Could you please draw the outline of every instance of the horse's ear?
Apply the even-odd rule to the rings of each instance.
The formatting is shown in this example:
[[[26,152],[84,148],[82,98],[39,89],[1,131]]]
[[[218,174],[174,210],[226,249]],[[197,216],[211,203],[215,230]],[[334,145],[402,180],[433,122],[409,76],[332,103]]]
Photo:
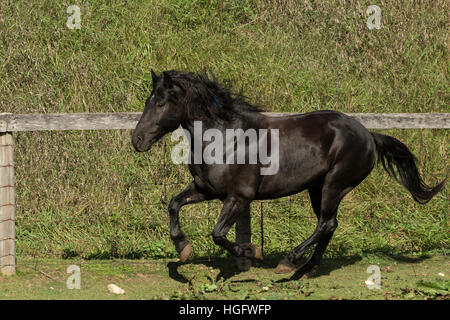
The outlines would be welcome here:
[[[162,73],[163,83],[165,88],[170,88],[174,85],[173,84],[172,80],[169,74],[165,72]]]
[[[154,69],[151,69],[151,73],[153,86],[157,83],[158,79],[158,77],[153,70]]]

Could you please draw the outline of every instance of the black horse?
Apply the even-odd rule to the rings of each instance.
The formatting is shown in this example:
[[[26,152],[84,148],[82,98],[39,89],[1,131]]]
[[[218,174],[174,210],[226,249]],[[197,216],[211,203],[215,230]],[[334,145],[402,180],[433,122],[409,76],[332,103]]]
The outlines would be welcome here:
[[[191,134],[191,160],[188,166],[194,181],[171,200],[168,209],[170,216],[170,235],[182,262],[186,261],[193,250],[179,224],[179,211],[183,205],[219,198],[223,203],[221,213],[212,233],[213,241],[227,250],[234,256],[262,259],[260,248],[250,243],[238,244],[226,239],[227,234],[240,215],[248,214],[250,204],[253,200],[272,199],[292,195],[307,189],[319,224],[311,236],[287,254],[279,263],[274,272],[285,273],[293,271],[303,254],[316,243],[314,251],[302,269],[307,272],[316,271],[328,244],[338,224],[336,217],[339,204],[344,196],[364,180],[372,170],[378,158],[388,173],[403,185],[417,202],[426,203],[442,189],[447,178],[434,187],[427,186],[421,178],[415,163],[415,157],[403,143],[392,137],[368,131],[362,124],[347,115],[333,111],[320,111],[280,117],[267,116],[258,108],[246,102],[244,97],[219,84],[213,75],[186,73],[172,70],[163,72],[159,77],[152,70],[153,90],[145,105],[145,110],[133,133],[132,142],[135,149],[140,152],[148,151],[152,145],[167,133],[176,130],[180,125]],[[225,135],[227,129],[255,130],[264,129],[269,130],[269,138],[273,129],[278,129],[279,139],[276,149],[273,140],[266,138],[270,152],[278,151],[279,167],[277,173],[261,175],[262,163],[208,163],[194,161],[194,121],[201,121],[203,131],[214,128]],[[200,151],[205,150],[206,144],[202,142]],[[251,157],[247,147],[246,156]]]

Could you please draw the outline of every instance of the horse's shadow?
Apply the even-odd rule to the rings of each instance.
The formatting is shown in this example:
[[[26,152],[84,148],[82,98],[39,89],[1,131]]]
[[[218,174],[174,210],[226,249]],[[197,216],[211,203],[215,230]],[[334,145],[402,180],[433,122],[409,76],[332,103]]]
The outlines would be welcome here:
[[[179,267],[188,264],[200,265],[219,270],[216,281],[222,280],[225,281],[239,274],[248,271],[239,270],[234,259],[230,258],[197,258],[184,263],[178,262],[169,262],[167,265],[169,272],[169,277],[179,282],[186,283],[191,281],[178,271]],[[319,268],[312,276],[308,271],[301,267],[295,273],[285,276],[275,282],[285,282],[294,280],[298,280],[305,277],[313,278],[328,275],[335,270],[354,264],[362,260],[362,256],[358,255],[344,255],[337,257],[323,258]],[[385,256],[386,258],[391,259],[400,263],[418,263],[431,257],[430,255],[425,254],[413,257],[399,253],[396,254],[385,252],[385,250],[376,250],[365,253]],[[252,267],[266,269],[274,269],[278,263],[285,255],[281,253],[276,254],[266,255],[263,261],[252,261]],[[250,280],[240,280],[239,282],[257,281],[249,279]],[[305,257],[300,265],[306,261]]]
[[[219,270],[219,272],[215,280],[217,281],[221,280],[225,281],[241,273],[249,272],[246,270],[240,270],[237,266],[235,260],[231,258],[197,258],[184,263],[170,261],[167,265],[169,273],[169,277],[174,280],[183,283],[190,283],[189,279],[179,272],[180,267],[187,264],[200,265]],[[360,255],[349,256],[336,258],[324,258],[317,272],[312,277],[316,277],[329,274],[334,270],[356,263],[362,259]],[[266,269],[275,269],[279,261],[282,259],[283,255],[272,255],[264,257],[266,258],[262,261],[252,261],[252,267]],[[300,279],[307,274],[307,270],[305,270],[300,267],[295,273],[279,280],[276,282],[282,282]]]
[[[188,283],[191,281],[179,272],[179,267],[189,264],[198,265],[203,265],[203,266],[215,269],[219,269],[219,273],[216,277],[216,281],[223,279],[224,281],[236,275],[246,271],[239,270],[232,258],[216,258],[212,259],[208,258],[195,258],[197,259],[190,260],[186,262],[176,262],[170,261],[167,265],[169,273],[169,277],[179,282],[184,283]]]

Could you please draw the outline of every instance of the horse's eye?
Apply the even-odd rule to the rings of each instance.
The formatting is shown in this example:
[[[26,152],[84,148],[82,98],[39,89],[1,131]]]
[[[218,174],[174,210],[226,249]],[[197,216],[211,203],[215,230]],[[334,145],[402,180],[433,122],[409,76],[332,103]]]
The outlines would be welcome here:
[[[158,107],[163,107],[165,104],[161,102],[160,102],[158,103],[157,104]]]

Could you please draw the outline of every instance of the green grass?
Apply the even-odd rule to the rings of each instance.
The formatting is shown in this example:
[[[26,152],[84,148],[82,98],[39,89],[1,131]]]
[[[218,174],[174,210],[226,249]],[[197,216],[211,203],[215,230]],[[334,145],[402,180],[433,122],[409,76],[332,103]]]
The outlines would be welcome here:
[[[76,1],[82,11],[81,30],[69,30],[66,26],[68,1],[1,1],[0,9],[0,112],[27,113],[40,112],[110,112],[141,111],[150,91],[150,70],[178,69],[192,71],[213,70],[221,80],[244,92],[250,101],[272,111],[306,112],[321,109],[330,109],[347,112],[449,112],[448,1],[381,1],[382,27],[379,31],[366,28],[368,1],[218,1]],[[176,253],[169,239],[167,204],[190,180],[187,168],[173,165],[170,160],[170,140],[167,136],[147,154],[137,154],[132,149],[130,131],[21,132],[15,135],[17,251],[19,257],[145,258],[174,257]],[[426,206],[415,204],[409,194],[378,167],[361,185],[345,198],[339,210],[339,226],[327,252],[328,257],[355,254],[439,251],[444,253],[449,247],[448,186]],[[297,245],[313,232],[315,221],[306,193],[274,201],[255,202],[252,207],[254,242],[260,243],[260,209],[264,211],[264,252],[268,255],[284,252]],[[448,170],[449,130],[384,130],[407,144],[417,156],[426,181],[432,184],[444,178]],[[219,201],[182,208],[181,222],[193,245],[196,257],[224,256],[224,252],[213,244],[210,235],[220,209]]]

